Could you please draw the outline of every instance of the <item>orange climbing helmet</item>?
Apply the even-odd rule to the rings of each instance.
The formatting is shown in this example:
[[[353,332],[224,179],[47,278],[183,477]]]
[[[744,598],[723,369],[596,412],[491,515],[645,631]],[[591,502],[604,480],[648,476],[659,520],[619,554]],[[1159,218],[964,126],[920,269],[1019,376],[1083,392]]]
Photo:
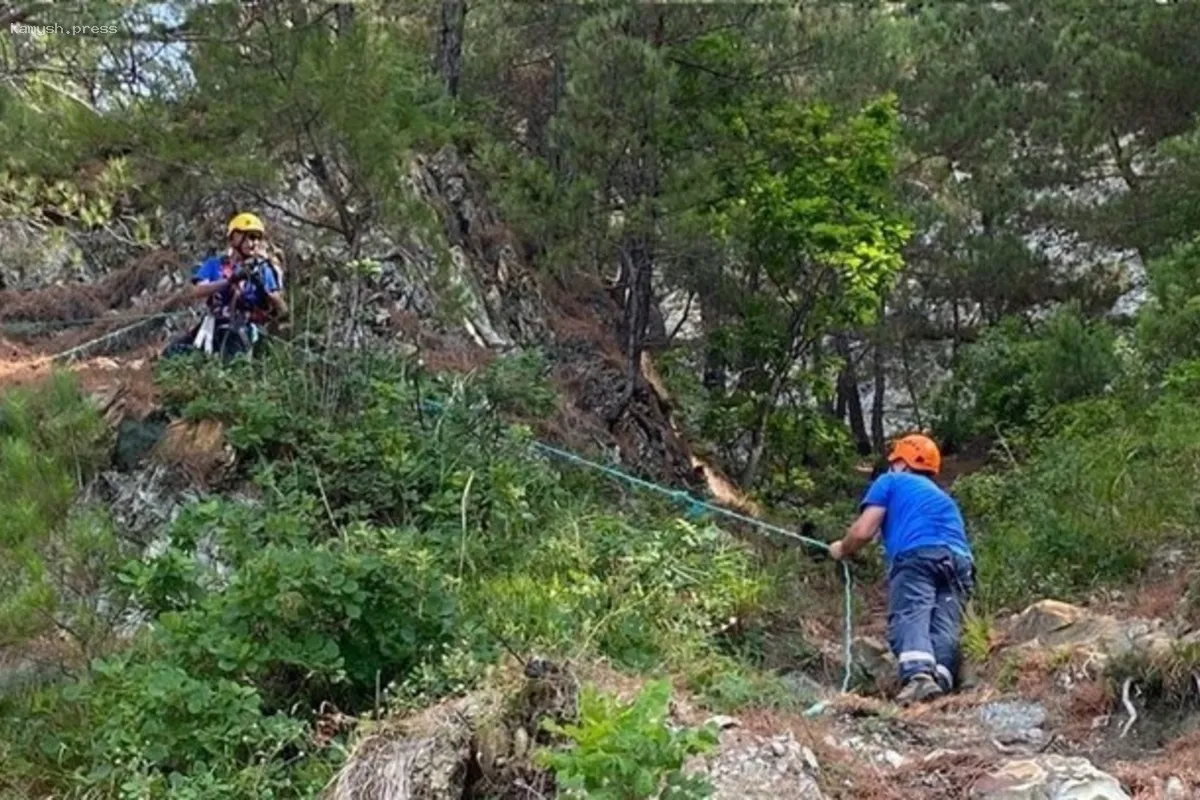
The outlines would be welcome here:
[[[933,474],[938,474],[941,466],[941,453],[935,442],[928,437],[920,434],[912,434],[901,438],[895,442],[888,456],[889,463],[899,460],[904,462],[911,470]]]

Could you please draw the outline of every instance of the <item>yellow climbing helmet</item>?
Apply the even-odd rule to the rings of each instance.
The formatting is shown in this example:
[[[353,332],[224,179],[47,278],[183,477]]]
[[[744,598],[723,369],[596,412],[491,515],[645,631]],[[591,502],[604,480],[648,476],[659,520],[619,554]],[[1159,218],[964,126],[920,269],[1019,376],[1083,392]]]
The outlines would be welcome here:
[[[265,229],[263,223],[260,218],[253,214],[248,212],[242,212],[233,217],[228,224],[227,231],[227,237],[236,231],[265,233]]]

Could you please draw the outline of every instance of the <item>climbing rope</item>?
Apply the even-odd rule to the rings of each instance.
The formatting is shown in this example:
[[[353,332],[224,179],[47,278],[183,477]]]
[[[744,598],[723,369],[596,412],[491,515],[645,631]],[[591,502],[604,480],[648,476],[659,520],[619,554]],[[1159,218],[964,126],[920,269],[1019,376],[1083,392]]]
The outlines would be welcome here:
[[[626,472],[535,439],[530,444],[531,449],[604,474],[616,480],[644,490],[661,494],[687,506],[689,516],[698,516],[705,511],[732,519],[757,530],[791,539],[827,553],[832,549],[827,543],[699,499],[687,492],[644,480]],[[853,662],[852,653],[853,585],[852,576],[848,563],[843,560],[840,564],[844,587],[843,628],[843,652],[844,666],[841,693],[848,692],[852,677]],[[324,361],[327,357],[277,337],[271,337],[276,341]],[[441,402],[426,398],[419,404],[433,413],[441,413],[445,407]],[[825,710],[828,701],[819,701],[804,711],[804,716],[814,716]]]
[[[190,311],[177,311],[173,312],[162,312],[134,317],[135,321],[118,329],[90,339],[82,343],[53,354],[42,355],[25,362],[25,367],[36,367],[62,359],[83,351],[95,345],[126,333],[152,320],[173,318],[187,315]],[[119,321],[115,318],[108,318],[114,321]]]
[[[165,316],[181,316],[194,313],[190,308],[181,311],[169,312],[153,312],[126,314],[108,314],[100,316],[67,319],[41,320],[6,319],[0,320],[0,332],[19,335],[25,335],[64,330],[70,328],[86,327],[99,323],[132,323],[145,321]]]
[[[635,487],[663,495],[687,506],[691,516],[707,512],[735,520],[754,529],[793,540],[828,553],[831,549],[827,543],[699,499],[687,492],[644,480],[626,472],[543,442],[535,440],[529,444],[532,449],[582,467],[588,468]],[[843,633],[844,667],[841,692],[848,692],[851,683],[853,662],[852,655],[853,582],[848,563],[843,560],[840,564],[844,584]],[[273,335],[273,340],[315,356],[320,360],[326,360],[324,356]],[[827,701],[819,701],[804,711],[804,716],[813,716],[822,712],[828,705]],[[420,405],[436,413],[444,410],[443,403],[427,398]]]
[[[74,354],[106,340],[117,337],[134,329],[147,322],[157,319],[164,319],[182,316],[190,312],[162,312],[141,317],[131,324],[89,340],[81,344],[43,358],[38,361],[54,361]]]
[[[690,513],[695,514],[706,511],[733,519],[751,527],[798,541],[826,552],[830,551],[829,544],[704,501],[683,490],[674,489],[644,480],[618,469],[588,459],[566,450],[536,440],[531,443],[531,448],[580,466],[601,472],[614,479],[648,491],[656,492],[688,506]],[[844,585],[844,612],[843,627],[844,669],[841,689],[842,693],[848,692],[852,676],[852,578],[848,563],[843,559],[840,563]],[[820,701],[804,712],[804,716],[813,716],[822,712],[827,706],[827,701]]]

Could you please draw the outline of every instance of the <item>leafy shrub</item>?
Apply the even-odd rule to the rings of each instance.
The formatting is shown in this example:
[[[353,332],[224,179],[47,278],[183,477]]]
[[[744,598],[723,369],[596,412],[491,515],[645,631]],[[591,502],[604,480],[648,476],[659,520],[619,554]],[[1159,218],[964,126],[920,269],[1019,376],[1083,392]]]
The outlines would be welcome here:
[[[647,683],[634,701],[627,704],[597,692],[594,686],[584,686],[579,699],[579,723],[561,726],[547,719],[542,726],[550,732],[567,738],[571,745],[560,751],[540,750],[537,755],[539,764],[554,770],[558,786],[566,796],[590,798],[594,800],[638,800],[661,797],[684,800],[711,796],[712,786],[704,776],[683,775],[682,768],[688,756],[708,751],[717,743],[717,735],[712,728],[674,730],[666,723],[671,688],[666,680]]]
[[[174,659],[203,675],[226,676],[259,686],[269,708],[291,708],[297,703],[314,710],[323,698],[353,710],[371,703],[378,680],[387,683],[413,669],[422,659],[438,652],[451,637],[456,611],[444,578],[413,539],[392,532],[366,529],[349,534],[348,540],[296,550],[272,545],[240,566],[222,592],[210,594],[198,604],[181,612],[164,614],[159,621]]]
[[[1054,406],[1102,394],[1119,375],[1119,363],[1115,350],[1115,334],[1106,325],[1085,319],[1074,306],[1065,306],[1040,325],[1031,327],[1022,319],[1011,317],[984,331],[979,341],[963,349],[952,379],[937,392],[934,401],[935,425],[948,442],[955,445],[980,434],[991,438],[997,432],[1032,432]]]
[[[1193,481],[1200,461],[1200,415],[1194,403],[1169,394],[1147,408],[1125,408],[1115,399],[1087,401],[1063,407],[1050,417],[1059,431],[1041,442],[1029,461],[1003,474],[982,473],[961,479],[955,487],[974,534],[980,581],[979,596],[984,609],[994,609],[1040,596],[1075,596],[1103,582],[1119,582],[1133,579],[1156,544],[1195,532],[1200,510]]]
[[[1171,366],[1166,372],[1163,378],[1163,388],[1169,392],[1194,400],[1200,397],[1200,359],[1192,359],[1179,362]]]
[[[353,715],[386,703],[406,706],[470,688],[504,647],[575,655],[597,653],[632,668],[686,663],[711,650],[713,633],[759,604],[765,586],[748,547],[716,527],[665,518],[659,504],[634,501],[620,516],[612,511],[612,486],[580,471],[561,472],[530,444],[529,430],[503,422],[499,410],[545,410],[552,399],[537,382],[543,370],[537,358],[504,362],[471,377],[447,379],[425,375],[404,361],[367,353],[315,359],[301,352],[281,351],[253,364],[163,363],[159,375],[169,409],[190,419],[220,419],[238,456],[247,491],[188,504],[166,530],[166,546],[110,566],[104,592],[129,597],[152,623],[129,651],[95,663],[77,682],[16,704],[9,725],[37,714],[37,737],[8,751],[25,789],[36,780],[56,791],[174,797],[307,796],[334,759],[304,742],[320,705],[326,701]],[[63,473],[38,468],[20,485],[46,493],[45,506],[59,513],[74,500],[75,484]],[[630,722],[656,749],[638,769],[665,771],[683,744],[657,738],[645,703]],[[28,446],[13,463],[39,465]],[[108,552],[93,539],[89,552]]]
[[[307,797],[327,780],[338,759],[332,753],[301,760],[311,747],[307,725],[283,715],[264,716],[256,689],[233,681],[200,679],[171,663],[147,658],[133,651],[95,662],[89,680],[44,691],[29,700],[21,717],[8,716],[5,723],[25,725],[18,739],[26,749],[8,753],[6,779],[15,783],[23,778],[44,785],[50,780],[73,791],[72,796],[200,798]]]
[[[0,482],[7,496],[0,506],[0,645],[18,644],[56,627],[68,632],[85,655],[106,635],[122,605],[119,596],[104,597],[104,578],[121,560],[119,543],[102,510],[74,506],[76,493],[102,465],[107,454],[108,431],[100,415],[83,394],[72,374],[56,373],[46,382],[33,387],[8,390],[0,403]]]
[[[1200,358],[1200,236],[1176,247],[1169,255],[1150,261],[1146,266],[1150,292],[1146,303],[1138,310],[1138,339],[1142,351],[1151,364],[1160,374],[1169,370],[1176,361]]]
[[[557,653],[574,654],[591,647],[629,667],[654,666],[684,650],[759,600],[764,586],[755,573],[747,550],[719,529],[678,520],[666,525],[649,522],[642,528],[614,516],[595,516],[555,530],[532,547],[522,569],[483,580],[472,594],[472,608],[488,629],[519,646],[545,648]]]
[[[814,693],[807,692],[805,684],[789,684],[786,679],[771,671],[763,671],[749,667],[730,657],[721,655],[709,655],[691,661],[687,666],[687,686],[698,698],[704,706],[718,713],[736,713],[748,707],[796,710],[818,701]]]

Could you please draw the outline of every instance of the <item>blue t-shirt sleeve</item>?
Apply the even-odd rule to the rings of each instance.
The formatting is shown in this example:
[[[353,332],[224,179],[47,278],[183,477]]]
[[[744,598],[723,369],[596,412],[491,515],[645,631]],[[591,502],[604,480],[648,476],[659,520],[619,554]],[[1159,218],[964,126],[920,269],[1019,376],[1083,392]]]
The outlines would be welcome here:
[[[265,292],[271,294],[279,291],[279,285],[276,276],[275,268],[270,266],[265,268],[261,271],[261,275]]]
[[[894,483],[893,474],[885,473],[877,478],[867,490],[860,503],[860,510],[868,506],[880,506],[887,507],[892,491]]]
[[[194,269],[191,282],[195,283],[216,281],[222,279],[220,264],[220,260],[210,258],[202,262]]]

